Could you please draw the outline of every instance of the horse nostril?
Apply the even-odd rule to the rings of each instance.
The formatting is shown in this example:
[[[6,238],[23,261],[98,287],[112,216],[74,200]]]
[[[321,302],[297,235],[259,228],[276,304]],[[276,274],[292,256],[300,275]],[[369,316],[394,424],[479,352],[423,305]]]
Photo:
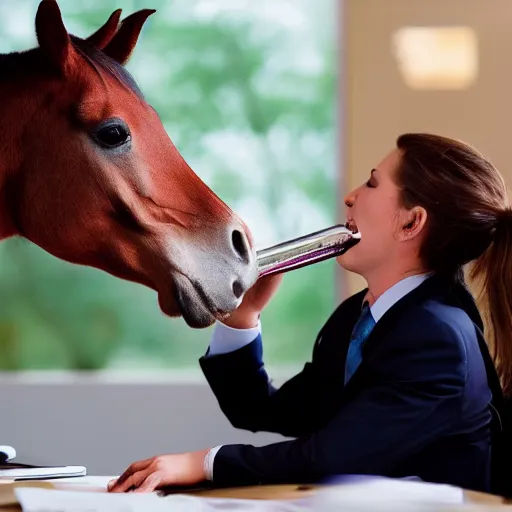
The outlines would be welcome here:
[[[245,236],[238,230],[233,230],[232,235],[232,244],[233,248],[236,253],[244,262],[249,263],[249,249],[247,240]]]
[[[233,293],[238,300],[242,295],[244,290],[242,285],[237,279],[235,282],[234,280],[232,287]]]

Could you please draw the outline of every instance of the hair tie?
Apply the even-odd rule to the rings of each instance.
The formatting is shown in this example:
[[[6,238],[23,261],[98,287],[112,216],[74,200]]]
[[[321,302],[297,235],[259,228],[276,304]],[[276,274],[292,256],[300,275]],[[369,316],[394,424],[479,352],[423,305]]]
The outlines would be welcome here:
[[[506,207],[506,208],[498,212],[497,216],[496,221],[497,226],[511,226],[512,228],[512,207]]]

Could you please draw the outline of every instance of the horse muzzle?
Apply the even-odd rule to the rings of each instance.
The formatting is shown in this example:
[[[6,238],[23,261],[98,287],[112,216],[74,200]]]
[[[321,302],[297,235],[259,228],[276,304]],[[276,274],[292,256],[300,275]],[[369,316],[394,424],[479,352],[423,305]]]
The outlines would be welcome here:
[[[189,326],[195,328],[204,328],[232,313],[240,304],[246,291],[255,283],[258,277],[256,254],[242,225],[235,223],[226,228],[206,228],[196,233],[196,237],[182,238],[178,243],[173,236],[173,242],[168,244],[167,259],[171,271],[166,273],[167,277],[164,283],[159,279],[161,285],[156,287],[159,293],[159,304],[163,312],[169,316],[182,316]]]

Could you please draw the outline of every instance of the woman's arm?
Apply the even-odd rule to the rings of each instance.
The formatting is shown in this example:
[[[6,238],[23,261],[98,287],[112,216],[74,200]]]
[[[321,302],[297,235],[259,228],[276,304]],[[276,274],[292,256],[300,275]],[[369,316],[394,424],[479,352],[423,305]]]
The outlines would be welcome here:
[[[273,386],[265,369],[262,357],[263,350],[261,332],[255,332],[255,339],[247,344],[243,339],[238,346],[230,340],[235,348],[229,352],[217,353],[218,348],[212,342],[213,356],[210,352],[200,359],[200,365],[208,382],[218,401],[221,409],[233,426],[255,432],[260,431],[274,432],[286,436],[296,437],[310,433],[316,416],[313,408],[317,402],[314,395],[315,382],[313,364],[308,362],[302,371],[277,389]],[[222,333],[223,326],[217,326],[213,340],[220,338],[216,334]]]
[[[395,345],[379,362],[379,369],[384,369],[385,373],[377,384],[363,390],[346,403],[326,425],[315,432],[292,440],[259,447],[248,445],[225,445],[217,451],[213,464],[213,481],[215,485],[249,485],[261,483],[309,482],[335,475],[348,473],[383,474],[420,451],[448,432],[460,412],[466,379],[466,358],[460,337],[456,332],[438,331],[433,327],[429,333],[424,333],[422,339],[411,339]],[[268,410],[276,414],[280,421],[285,421],[279,407],[266,405],[258,410],[265,412],[265,421],[272,423],[272,417],[267,415]],[[229,409],[234,410],[237,404],[229,403]],[[243,411],[243,397],[239,397]],[[272,399],[267,398],[265,404],[271,403]],[[259,395],[266,396],[262,388]],[[243,371],[238,378],[243,380]],[[262,375],[261,388],[265,381]]]

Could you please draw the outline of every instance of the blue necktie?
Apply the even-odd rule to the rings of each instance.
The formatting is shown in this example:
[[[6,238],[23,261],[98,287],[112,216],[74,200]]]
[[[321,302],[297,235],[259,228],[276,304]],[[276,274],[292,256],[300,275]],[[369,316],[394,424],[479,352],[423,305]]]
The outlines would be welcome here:
[[[360,316],[353,330],[350,343],[347,354],[345,373],[345,385],[356,371],[362,360],[362,347],[375,325],[375,321],[371,314],[370,308],[368,303],[365,303]]]

